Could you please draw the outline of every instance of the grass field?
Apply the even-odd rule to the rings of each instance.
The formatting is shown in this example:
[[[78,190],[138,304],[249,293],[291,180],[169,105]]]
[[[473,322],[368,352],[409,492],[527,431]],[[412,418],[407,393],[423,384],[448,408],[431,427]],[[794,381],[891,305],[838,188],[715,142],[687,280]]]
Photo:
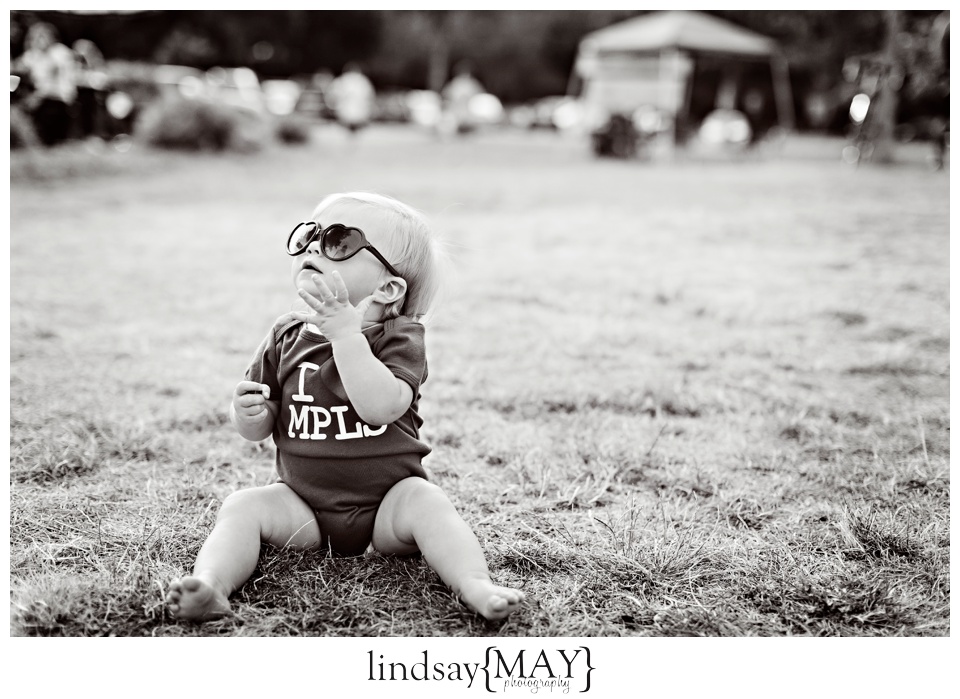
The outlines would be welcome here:
[[[485,134],[460,142],[439,142],[415,131],[378,127],[353,142],[326,128],[305,148],[276,147],[255,155],[189,156],[142,151],[93,155],[73,146],[56,153],[11,154],[11,495],[11,634],[19,636],[375,636],[949,636],[949,174],[928,171],[919,155],[896,167],[850,169],[839,162],[839,142],[797,138],[779,157],[655,164],[593,160],[584,145],[549,134]],[[224,497],[236,489],[270,482],[273,444],[244,442],[227,423],[228,398],[264,332],[293,302],[283,238],[325,193],[351,189],[387,192],[428,212],[446,235],[454,270],[450,293],[428,331],[430,377],[423,390],[424,438],[435,447],[427,466],[478,534],[497,582],[525,590],[527,605],[503,623],[487,623],[461,606],[420,558],[327,559],[319,554],[264,549],[255,575],[233,598],[235,617],[199,625],[175,623],[162,604],[166,583],[189,569]]]

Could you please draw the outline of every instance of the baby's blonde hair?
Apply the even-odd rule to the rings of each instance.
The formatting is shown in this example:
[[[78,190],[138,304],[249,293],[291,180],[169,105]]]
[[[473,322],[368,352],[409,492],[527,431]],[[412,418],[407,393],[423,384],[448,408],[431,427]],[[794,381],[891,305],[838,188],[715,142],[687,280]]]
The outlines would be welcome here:
[[[420,321],[433,309],[442,285],[441,280],[444,261],[439,238],[423,213],[412,207],[386,195],[366,192],[347,192],[328,195],[315,208],[312,215],[313,220],[326,226],[338,221],[320,221],[320,217],[328,210],[341,204],[350,204],[375,209],[383,218],[385,232],[389,235],[385,249],[378,249],[398,271],[407,284],[406,294],[403,298],[385,307],[385,319],[393,318],[402,314]]]

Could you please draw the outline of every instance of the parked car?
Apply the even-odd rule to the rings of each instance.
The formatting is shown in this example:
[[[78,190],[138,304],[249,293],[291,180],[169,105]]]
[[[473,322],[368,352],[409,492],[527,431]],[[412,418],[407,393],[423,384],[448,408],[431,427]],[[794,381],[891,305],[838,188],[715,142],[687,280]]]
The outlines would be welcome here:
[[[406,123],[410,121],[410,111],[407,104],[406,91],[398,90],[383,90],[376,93],[373,117],[373,121],[392,123]]]

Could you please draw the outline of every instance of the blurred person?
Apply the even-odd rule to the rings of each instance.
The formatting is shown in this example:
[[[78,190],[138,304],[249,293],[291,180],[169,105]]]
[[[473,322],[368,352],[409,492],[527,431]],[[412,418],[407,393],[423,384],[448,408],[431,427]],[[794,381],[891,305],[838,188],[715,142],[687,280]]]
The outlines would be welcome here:
[[[24,70],[32,91],[24,100],[25,107],[30,114],[41,142],[49,146],[65,141],[70,135],[73,108],[77,97],[76,66],[73,52],[66,46],[58,42],[56,29],[48,23],[37,22],[28,29],[25,39],[25,51],[13,64],[14,70]]]
[[[105,90],[107,83],[104,58],[97,46],[89,39],[78,39],[72,46],[77,65],[77,100],[76,119],[77,129],[81,137],[92,137],[102,138],[104,133]]]
[[[371,119],[374,105],[375,91],[371,82],[363,73],[358,64],[350,62],[346,65],[342,74],[331,81],[328,92],[332,106],[337,119],[352,135],[368,125]]]
[[[452,130],[456,133],[463,134],[473,131],[477,125],[470,108],[470,102],[475,96],[486,92],[483,86],[472,74],[471,67],[468,62],[462,61],[455,66],[454,76],[443,89],[441,93],[444,105],[445,116],[451,123]]]
[[[943,11],[934,21],[931,36],[931,49],[939,69],[939,74],[935,92],[936,96],[935,112],[931,125],[934,147],[934,166],[938,169],[943,169],[945,164],[949,135],[949,122],[950,84],[949,11]]]
[[[315,94],[319,96],[318,110],[317,114],[322,118],[332,120],[336,120],[336,113],[333,108],[329,90],[334,78],[333,72],[325,68],[321,68],[312,75],[310,81],[310,90],[315,91]]]
[[[523,602],[523,592],[493,584],[479,541],[442,490],[430,482],[420,460],[432,450],[420,439],[419,390],[427,375],[423,316],[430,310],[440,286],[440,255],[438,239],[421,213],[394,199],[369,193],[344,193],[323,198],[308,221],[298,224],[288,238],[286,251],[292,258],[292,280],[303,308],[279,317],[260,345],[243,379],[235,388],[230,409],[231,422],[243,438],[258,442],[272,435],[276,448],[277,483],[235,492],[224,500],[214,527],[197,556],[192,575],[172,581],[165,600],[171,612],[180,619],[200,621],[232,613],[228,599],[255,571],[262,543],[328,552],[335,556],[361,556],[372,547],[384,555],[409,555],[419,552],[466,606],[490,620],[506,617]]]

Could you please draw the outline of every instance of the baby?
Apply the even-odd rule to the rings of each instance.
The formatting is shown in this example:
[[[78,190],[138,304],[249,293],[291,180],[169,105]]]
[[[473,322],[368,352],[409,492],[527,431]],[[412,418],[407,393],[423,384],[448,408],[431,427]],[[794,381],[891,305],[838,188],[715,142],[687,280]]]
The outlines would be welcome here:
[[[192,575],[171,582],[166,598],[170,611],[179,618],[201,621],[230,613],[229,596],[253,574],[262,543],[328,551],[335,556],[359,556],[371,546],[382,554],[410,554],[420,551],[431,567],[465,604],[488,619],[503,619],[523,602],[523,592],[493,584],[478,540],[440,488],[429,482],[420,461],[431,449],[419,439],[418,389],[427,376],[422,319],[439,290],[437,242],[421,213],[391,198],[364,192],[330,195],[317,206],[310,221],[297,225],[288,240],[293,282],[306,309],[282,316],[263,340],[243,380],[236,386],[230,410],[231,421],[244,439],[259,441],[274,436],[278,482],[235,492],[224,500],[214,527],[197,556]]]

